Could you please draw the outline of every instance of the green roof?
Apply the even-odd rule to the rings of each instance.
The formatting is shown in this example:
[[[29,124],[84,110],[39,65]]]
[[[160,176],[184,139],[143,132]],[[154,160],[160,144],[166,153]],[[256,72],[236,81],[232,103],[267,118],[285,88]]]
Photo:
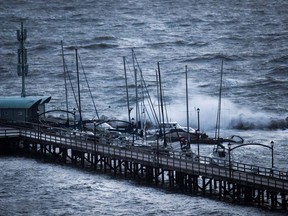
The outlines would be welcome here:
[[[51,96],[25,96],[27,97],[12,96],[8,97],[0,97],[0,109],[15,108],[24,109],[28,109],[32,107],[33,105],[37,105],[47,103],[51,100]]]

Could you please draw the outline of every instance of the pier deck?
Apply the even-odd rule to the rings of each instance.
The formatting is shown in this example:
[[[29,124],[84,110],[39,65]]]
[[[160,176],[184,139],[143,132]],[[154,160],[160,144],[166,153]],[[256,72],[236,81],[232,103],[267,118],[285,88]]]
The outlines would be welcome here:
[[[243,203],[261,206],[267,206],[272,209],[280,208],[287,210],[288,186],[288,178],[286,173],[268,168],[234,162],[233,163],[225,161],[218,165],[211,162],[211,158],[202,156],[195,158],[187,157],[169,153],[162,153],[154,149],[130,145],[122,145],[120,140],[117,141],[110,137],[98,136],[90,137],[73,134],[61,129],[51,131],[51,128],[43,128],[39,125],[34,125],[34,127],[0,126],[0,132],[1,148],[9,143],[9,146],[24,151],[29,154],[33,154],[44,160],[49,156],[52,156],[54,160],[64,163],[70,162],[77,165],[83,166],[88,165],[93,168],[111,172],[115,175],[123,175],[146,181],[147,183],[166,184],[171,188],[178,188],[186,193],[218,196],[221,199],[230,200],[237,203]]]

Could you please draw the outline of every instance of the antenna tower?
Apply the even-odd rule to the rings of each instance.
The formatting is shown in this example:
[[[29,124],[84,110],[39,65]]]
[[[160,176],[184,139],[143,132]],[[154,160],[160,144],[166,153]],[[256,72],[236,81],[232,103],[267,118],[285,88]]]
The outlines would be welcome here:
[[[26,96],[25,89],[25,75],[26,77],[28,73],[27,54],[27,50],[24,45],[24,43],[27,37],[27,33],[26,29],[23,29],[23,22],[21,22],[21,30],[17,30],[17,38],[19,42],[18,57],[18,61],[17,70],[18,76],[22,76],[22,88],[21,97],[25,97]]]

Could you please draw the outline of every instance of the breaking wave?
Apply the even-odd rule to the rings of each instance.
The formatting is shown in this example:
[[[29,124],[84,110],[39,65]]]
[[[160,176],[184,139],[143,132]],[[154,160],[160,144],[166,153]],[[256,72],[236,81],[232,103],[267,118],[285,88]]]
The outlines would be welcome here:
[[[75,50],[77,47],[77,49],[81,48],[86,49],[92,49],[92,50],[96,49],[100,49],[115,48],[119,46],[115,44],[105,43],[97,43],[95,44],[86,44],[74,46],[68,46],[64,48],[67,48],[69,50]]]
[[[249,119],[245,119],[241,117],[240,118],[236,118],[231,120],[229,127],[231,127],[231,129],[246,130],[251,130],[258,129],[267,130],[286,129],[288,128],[288,117],[287,117],[284,119],[269,119],[265,120]]]

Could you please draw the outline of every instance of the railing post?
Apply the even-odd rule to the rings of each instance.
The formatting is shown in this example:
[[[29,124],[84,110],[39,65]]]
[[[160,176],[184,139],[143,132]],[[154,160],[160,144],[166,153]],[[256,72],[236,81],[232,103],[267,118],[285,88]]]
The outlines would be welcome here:
[[[231,165],[231,144],[229,141],[228,145],[228,149],[229,159],[229,179],[231,179],[232,170]]]
[[[272,170],[274,167],[274,143],[272,140],[270,144],[271,144],[272,160]]]

